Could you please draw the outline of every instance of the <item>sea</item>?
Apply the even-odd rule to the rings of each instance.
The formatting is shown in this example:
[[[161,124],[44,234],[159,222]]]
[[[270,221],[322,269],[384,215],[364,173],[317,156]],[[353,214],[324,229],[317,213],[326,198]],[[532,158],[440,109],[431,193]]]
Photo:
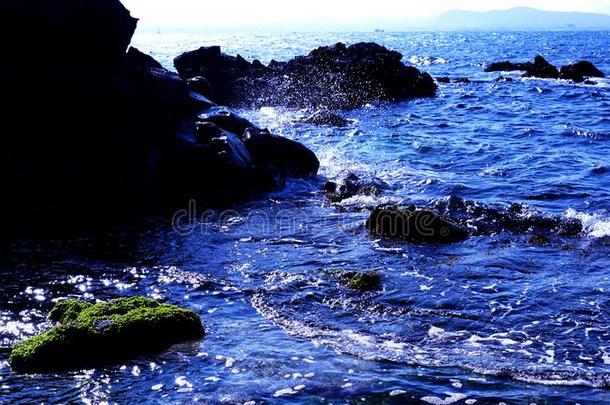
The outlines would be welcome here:
[[[485,73],[485,64],[499,60],[529,61],[539,54],[557,66],[585,59],[610,75],[610,32],[441,32],[275,33],[232,32],[186,34],[136,34],[133,45],[157,58],[169,70],[176,55],[202,46],[220,45],[225,53],[264,61],[285,60],[331,43],[375,42],[402,53],[404,62],[436,76],[467,77],[471,83],[440,84],[437,97],[371,104],[337,113],[350,121],[348,127],[314,126],[300,121],[312,111],[272,107],[237,110],[256,124],[304,144],[316,152],[322,164],[318,178],[289,181],[284,189],[243,204],[184,219],[188,206],[175,217],[149,218],[102,233],[47,239],[15,239],[0,261],[0,403],[36,403],[375,404],[610,404],[610,79],[594,79],[594,85],[521,77],[521,73]],[[51,327],[45,316],[58,299],[69,297],[93,301],[140,294],[193,309],[202,317],[207,333],[203,340],[174,346],[169,351],[102,368],[46,375],[23,375],[12,372],[7,361],[12,344]],[[370,237],[364,225],[372,207],[381,204],[416,204],[458,219],[472,234],[466,242],[447,245],[406,244]],[[351,174],[386,185],[381,195],[359,195],[332,205],[321,191],[326,181],[340,181]],[[380,287],[366,292],[350,290],[337,279],[335,269],[379,273]],[[500,75],[514,79],[510,82],[494,80]]]

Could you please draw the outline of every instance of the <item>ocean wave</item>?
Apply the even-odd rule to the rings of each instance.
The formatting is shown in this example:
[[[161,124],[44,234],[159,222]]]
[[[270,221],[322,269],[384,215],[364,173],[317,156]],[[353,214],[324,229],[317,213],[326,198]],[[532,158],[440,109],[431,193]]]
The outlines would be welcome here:
[[[473,335],[467,331],[448,332],[440,328],[431,326],[427,334],[417,340],[412,338],[407,340],[392,333],[373,333],[355,328],[325,325],[321,318],[302,317],[304,311],[293,312],[295,308],[287,308],[273,299],[267,293],[257,293],[252,298],[252,304],[259,314],[272,322],[289,335],[311,340],[316,346],[322,345],[340,353],[352,355],[368,361],[387,361],[420,367],[454,367],[481,375],[508,378],[518,381],[549,386],[586,386],[596,388],[610,388],[610,372],[592,372],[582,365],[556,362],[553,350],[548,350],[548,344],[540,344],[539,353],[535,353],[530,339],[526,334],[519,340],[510,339],[507,333],[498,333],[488,336]],[[507,363],[506,358],[508,353],[517,356]]]
[[[571,208],[565,212],[565,217],[571,220],[575,219],[581,222],[583,227],[584,232],[588,237],[601,238],[610,236],[610,218],[605,217],[597,214],[591,214],[577,211]]]
[[[430,203],[430,207],[443,215],[451,218],[456,222],[470,230],[473,235],[493,235],[505,232],[516,234],[525,234],[550,233],[567,237],[574,237],[581,236],[583,229],[583,224],[580,218],[547,214],[525,204],[513,204],[503,207],[493,207],[471,200],[467,200],[454,196],[450,196],[445,198],[434,200]]]

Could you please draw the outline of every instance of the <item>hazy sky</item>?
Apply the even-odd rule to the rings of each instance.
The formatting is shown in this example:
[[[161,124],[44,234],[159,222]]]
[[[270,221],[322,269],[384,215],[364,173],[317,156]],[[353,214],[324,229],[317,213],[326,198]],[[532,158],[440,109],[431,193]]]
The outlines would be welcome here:
[[[606,11],[610,14],[610,0],[480,0],[429,0],[419,1],[397,0],[300,0],[295,2],[288,0],[122,0],[135,17],[140,18],[140,26],[181,27],[236,28],[262,25],[314,18],[346,21],[367,19],[385,19],[433,17],[451,9],[457,9],[483,11],[494,9],[504,9],[519,6],[526,6],[548,10],[567,11]]]

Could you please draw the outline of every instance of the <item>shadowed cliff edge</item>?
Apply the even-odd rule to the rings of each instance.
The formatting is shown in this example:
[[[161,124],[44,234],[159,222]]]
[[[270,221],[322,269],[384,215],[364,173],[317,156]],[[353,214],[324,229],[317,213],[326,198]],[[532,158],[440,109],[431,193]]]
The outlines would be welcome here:
[[[288,62],[273,62],[268,66],[221,54],[219,47],[203,48],[176,58],[176,65],[182,77],[165,69],[151,57],[129,46],[138,22],[118,0],[63,0],[50,3],[42,0],[9,1],[2,4],[4,19],[13,23],[8,63],[2,65],[0,75],[7,99],[12,101],[2,122],[2,152],[0,182],[5,197],[1,206],[5,229],[37,229],[105,224],[147,214],[167,213],[194,198],[201,206],[216,207],[247,200],[261,193],[282,187],[288,177],[306,178],[317,174],[319,163],[314,153],[299,143],[271,134],[202,96],[199,91],[218,102],[251,106],[274,105],[337,108],[351,108],[375,100],[434,96],[437,87],[430,75],[401,63],[402,55],[375,44],[336,45],[320,48]]]
[[[118,0],[65,0],[50,2],[39,0],[11,1],[1,5],[4,19],[15,24],[7,29],[14,30],[0,76],[7,100],[11,100],[2,123],[2,152],[0,182],[3,193],[2,212],[5,229],[86,226],[148,213],[165,213],[190,199],[196,199],[206,206],[219,206],[248,199],[259,193],[281,187],[287,177],[306,177],[317,174],[319,164],[313,152],[298,143],[273,135],[247,122],[241,132],[232,133],[231,123],[240,119],[221,107],[202,117],[200,113],[216,105],[200,95],[190,91],[186,83],[175,74],[164,69],[152,58],[133,48],[127,49],[138,22]],[[223,120],[205,123],[207,117],[223,115]]]

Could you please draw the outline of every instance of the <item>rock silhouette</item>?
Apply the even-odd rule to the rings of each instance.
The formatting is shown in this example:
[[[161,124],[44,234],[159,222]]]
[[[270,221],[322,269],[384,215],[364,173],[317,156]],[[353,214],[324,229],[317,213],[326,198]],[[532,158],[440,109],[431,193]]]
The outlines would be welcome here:
[[[208,91],[205,95],[222,104],[246,106],[279,105],[283,106],[340,109],[354,108],[373,101],[403,99],[417,97],[431,97],[435,95],[436,85],[430,75],[403,64],[401,54],[374,43],[360,43],[349,46],[338,43],[331,46],[317,48],[305,56],[299,56],[286,62],[272,61],[267,67],[257,60],[250,62],[239,55],[231,56],[222,53],[219,46],[205,47],[182,54],[175,59],[175,67],[183,79],[205,78]]]

